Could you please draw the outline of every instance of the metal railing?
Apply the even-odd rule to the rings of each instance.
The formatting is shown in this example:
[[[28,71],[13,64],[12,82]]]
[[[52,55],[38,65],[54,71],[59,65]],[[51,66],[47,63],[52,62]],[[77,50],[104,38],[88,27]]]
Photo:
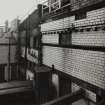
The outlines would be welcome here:
[[[41,105],[69,105],[78,100],[83,98],[85,94],[85,91],[81,89],[81,90],[75,92],[71,94],[66,95],[56,99],[47,103]]]
[[[47,0],[48,1],[43,2],[42,5],[42,16],[48,14],[49,14],[56,11],[60,9],[62,9],[66,7],[70,6],[70,0],[57,0],[57,1],[52,3]]]
[[[0,97],[1,95],[10,94],[22,92],[28,91],[32,91],[32,81],[13,81],[15,82],[11,82],[1,83],[0,86]]]

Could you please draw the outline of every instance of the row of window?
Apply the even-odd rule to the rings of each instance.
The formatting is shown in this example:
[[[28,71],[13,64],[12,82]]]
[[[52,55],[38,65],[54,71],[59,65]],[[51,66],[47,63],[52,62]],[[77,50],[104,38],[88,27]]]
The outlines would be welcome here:
[[[4,82],[5,80],[5,65],[2,65],[1,63],[0,68],[0,82]]]
[[[18,71],[17,64],[11,64],[10,66],[9,77],[11,81],[13,80],[17,80],[18,79],[17,75],[18,77]],[[8,68],[6,71],[7,65],[4,64],[0,64],[0,82],[5,82],[7,78],[6,79],[6,75],[8,75]]]
[[[39,38],[35,37],[31,37],[33,38],[28,38],[27,41],[27,47],[38,49],[39,45]],[[25,38],[21,38],[21,44],[22,46],[26,46],[26,38],[24,37]]]

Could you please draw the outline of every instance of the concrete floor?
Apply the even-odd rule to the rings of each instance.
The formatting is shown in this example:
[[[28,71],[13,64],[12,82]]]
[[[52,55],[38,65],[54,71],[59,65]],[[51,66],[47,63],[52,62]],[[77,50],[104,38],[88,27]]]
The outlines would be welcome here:
[[[4,95],[0,96],[0,105],[35,105],[35,99],[33,93],[27,92],[28,93],[24,92],[26,93],[20,93],[8,95],[10,94],[7,95]]]

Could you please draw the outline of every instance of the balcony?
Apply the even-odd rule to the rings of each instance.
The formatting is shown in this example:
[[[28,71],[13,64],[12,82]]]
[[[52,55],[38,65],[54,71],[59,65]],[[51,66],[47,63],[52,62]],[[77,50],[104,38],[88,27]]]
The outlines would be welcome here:
[[[58,16],[58,14],[62,14],[66,11],[69,11],[70,9],[70,0],[56,0],[55,2],[51,0],[52,1],[48,1],[48,0],[44,2],[42,6],[42,15],[43,17],[47,16],[45,17],[49,16],[54,17]]]

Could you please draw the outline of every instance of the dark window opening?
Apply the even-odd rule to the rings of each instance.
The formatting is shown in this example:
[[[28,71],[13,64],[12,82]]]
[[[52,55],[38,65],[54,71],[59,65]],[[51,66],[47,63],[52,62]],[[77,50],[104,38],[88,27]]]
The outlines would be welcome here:
[[[59,36],[59,44],[62,45],[71,45],[71,34],[69,33],[61,33]]]
[[[0,65],[0,82],[4,82],[5,80],[5,65]]]
[[[34,37],[30,37],[30,48],[33,48],[34,42]]]
[[[17,80],[18,71],[17,70],[17,64],[12,64],[11,67],[11,80]]]
[[[85,12],[80,12],[76,14],[75,15],[75,20],[78,20],[83,19],[87,17],[87,13]]]
[[[39,42],[37,37],[34,37],[34,39],[33,48],[38,49]]]

